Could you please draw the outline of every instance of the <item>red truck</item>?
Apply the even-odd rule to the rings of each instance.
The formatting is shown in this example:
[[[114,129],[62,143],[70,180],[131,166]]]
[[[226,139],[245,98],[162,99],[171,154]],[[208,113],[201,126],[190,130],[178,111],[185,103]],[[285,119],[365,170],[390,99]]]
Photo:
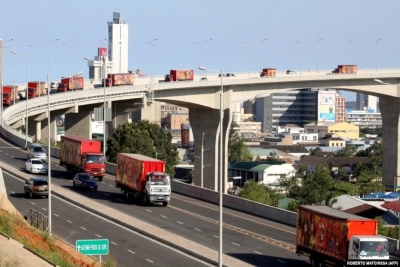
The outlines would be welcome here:
[[[71,176],[75,175],[77,173],[87,173],[96,178],[101,182],[103,178],[105,173],[105,168],[104,155],[101,150],[101,142],[99,141],[93,140],[86,138],[75,136],[61,136],[60,159],[60,166],[64,167]]]
[[[13,104],[17,101],[18,97],[18,86],[9,85],[5,85],[2,89],[3,99],[3,105],[5,105],[9,106]]]
[[[309,205],[299,205],[297,213],[297,226],[296,249],[296,254],[309,257],[312,266],[347,266],[345,261],[352,260],[389,260],[389,254],[388,239],[377,235],[378,221],[347,213],[327,206]]]
[[[58,85],[57,91],[60,92],[64,92],[76,90],[83,90],[84,86],[84,77],[63,77]]]
[[[165,162],[157,159],[138,154],[120,153],[117,156],[116,174],[115,179],[116,187],[120,188],[125,198],[129,199],[130,195],[140,199],[143,205],[145,205],[149,203],[162,202],[164,207],[170,203],[171,185],[170,176],[165,171]]]
[[[104,86],[104,82],[106,83],[106,87],[114,86],[127,85],[133,85],[134,83],[134,74],[130,73],[121,73],[117,74],[108,74],[106,79],[103,79],[102,82],[102,86]]]
[[[338,67],[333,70],[332,73],[345,74],[353,74],[357,73],[357,65],[338,65]]]
[[[194,75],[194,71],[192,70],[170,70],[170,74],[165,75],[164,77],[166,82],[175,81],[193,81]]]
[[[28,98],[34,98],[46,94],[46,83],[41,81],[30,81],[32,82],[28,82]]]
[[[264,68],[260,74],[260,77],[275,77],[276,75],[276,69],[274,68]]]

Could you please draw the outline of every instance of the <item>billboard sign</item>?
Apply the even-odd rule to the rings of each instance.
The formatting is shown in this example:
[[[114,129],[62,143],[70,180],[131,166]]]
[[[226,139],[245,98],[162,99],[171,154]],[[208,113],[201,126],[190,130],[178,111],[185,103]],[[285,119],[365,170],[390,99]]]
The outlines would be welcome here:
[[[318,121],[322,121],[335,122],[335,111],[336,93],[334,92],[329,92],[323,91],[325,92],[319,92],[318,95]]]
[[[107,48],[105,48],[99,47],[98,50],[98,56],[102,57],[107,56]]]

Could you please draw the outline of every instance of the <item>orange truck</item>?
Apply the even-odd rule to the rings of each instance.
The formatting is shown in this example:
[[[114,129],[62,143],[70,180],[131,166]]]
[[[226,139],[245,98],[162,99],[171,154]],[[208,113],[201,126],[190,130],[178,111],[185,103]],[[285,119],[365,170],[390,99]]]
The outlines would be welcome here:
[[[102,150],[100,141],[90,139],[76,136],[61,136],[60,157],[60,166],[64,167],[71,176],[75,175],[75,173],[87,173],[96,178],[101,182],[103,178],[105,173],[105,168],[104,155],[101,150]]]
[[[127,199],[131,196],[140,199],[142,204],[145,205],[151,203],[161,202],[165,207],[170,203],[171,183],[170,176],[165,171],[165,162],[161,160],[156,159],[139,154],[119,153],[117,156],[117,161],[115,181],[116,187],[120,188],[125,198]]]
[[[276,69],[274,68],[264,68],[260,74],[260,77],[275,77],[276,75]]]
[[[345,74],[353,74],[357,73],[357,65],[338,65],[338,67],[333,70],[332,73]]]
[[[133,85],[134,83],[134,74],[130,73],[119,73],[117,74],[108,74],[106,79],[103,79],[102,82],[102,86],[104,86],[104,82],[106,83],[105,86],[108,87],[112,86],[129,85]]]
[[[8,85],[6,85],[2,87],[3,101],[3,105],[5,105],[9,106],[13,104],[17,101],[18,97],[18,86]]]
[[[170,70],[170,74],[166,74],[164,77],[166,82],[177,81],[193,81],[194,75],[194,71],[192,70],[186,69],[188,70]]]
[[[389,254],[388,239],[377,235],[378,221],[347,213],[327,206],[311,205],[299,205],[297,213],[297,221],[296,254],[309,257],[312,266],[349,266],[347,261],[382,260],[389,260]]]
[[[46,83],[41,81],[30,81],[32,82],[28,82],[28,98],[34,98],[46,94]]]
[[[63,77],[58,85],[57,91],[60,92],[64,92],[76,90],[83,90],[84,86],[84,77]]]

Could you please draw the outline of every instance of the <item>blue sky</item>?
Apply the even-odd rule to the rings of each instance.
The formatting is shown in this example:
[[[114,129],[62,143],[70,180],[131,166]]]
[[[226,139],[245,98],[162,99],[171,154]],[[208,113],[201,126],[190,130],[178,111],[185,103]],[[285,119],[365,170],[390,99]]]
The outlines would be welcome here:
[[[214,0],[166,1],[148,0],[144,1],[124,0],[107,1],[103,0],[71,0],[67,1],[53,0],[16,0],[12,1],[0,0],[0,38],[4,40],[15,39],[3,45],[12,47],[19,53],[30,54],[29,80],[38,80],[38,49],[27,45],[40,46],[40,80],[46,80],[46,76],[50,71],[50,41],[59,38],[59,42],[52,42],[52,63],[51,72],[54,79],[71,74],[71,48],[61,44],[66,43],[73,46],[73,72],[84,71],[84,76],[88,79],[88,69],[85,57],[93,58],[100,41],[108,37],[107,22],[111,21],[114,10],[122,13],[123,20],[129,25],[129,69],[141,68],[144,73],[150,74],[150,46],[145,43],[157,38],[155,45],[155,75],[164,75],[174,68],[191,68],[197,71],[197,67],[205,62],[208,68],[228,72],[248,72],[250,59],[250,71],[258,71],[261,63],[262,67],[274,67],[282,71],[289,69],[300,70],[300,44],[295,41],[301,42],[301,63],[303,71],[317,69],[317,54],[319,70],[330,71],[339,64],[354,64],[354,54],[359,69],[375,69],[376,63],[379,69],[400,68],[400,36],[398,32],[400,21],[398,14],[400,7],[400,0],[357,0],[315,1],[284,0],[276,1],[262,0],[236,1],[230,0],[218,1]],[[23,83],[26,78],[26,62],[24,57],[16,55],[14,72],[12,55],[7,48],[4,53],[5,67],[5,83],[12,83],[14,74],[16,83]],[[354,93],[344,93],[348,100],[354,99]],[[200,57],[200,46],[192,43],[201,43],[202,52]]]

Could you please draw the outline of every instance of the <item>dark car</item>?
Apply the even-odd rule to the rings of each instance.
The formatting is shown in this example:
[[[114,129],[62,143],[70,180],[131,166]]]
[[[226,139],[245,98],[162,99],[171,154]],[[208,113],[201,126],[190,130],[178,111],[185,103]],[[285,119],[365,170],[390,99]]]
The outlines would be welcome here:
[[[227,74],[222,74],[223,77],[235,77],[235,74],[231,73],[225,73]],[[221,74],[219,74],[218,77],[221,77]]]
[[[73,186],[74,188],[78,187],[82,189],[86,189],[90,190],[97,191],[98,187],[97,183],[92,176],[86,173],[78,173],[74,176],[73,181]]]
[[[296,72],[291,70],[287,70],[286,74],[296,74]]]
[[[47,180],[43,178],[30,178],[29,180],[25,182],[24,186],[24,190],[25,196],[30,196],[28,197],[32,198],[35,196],[44,196],[48,197],[48,193],[49,188]]]

